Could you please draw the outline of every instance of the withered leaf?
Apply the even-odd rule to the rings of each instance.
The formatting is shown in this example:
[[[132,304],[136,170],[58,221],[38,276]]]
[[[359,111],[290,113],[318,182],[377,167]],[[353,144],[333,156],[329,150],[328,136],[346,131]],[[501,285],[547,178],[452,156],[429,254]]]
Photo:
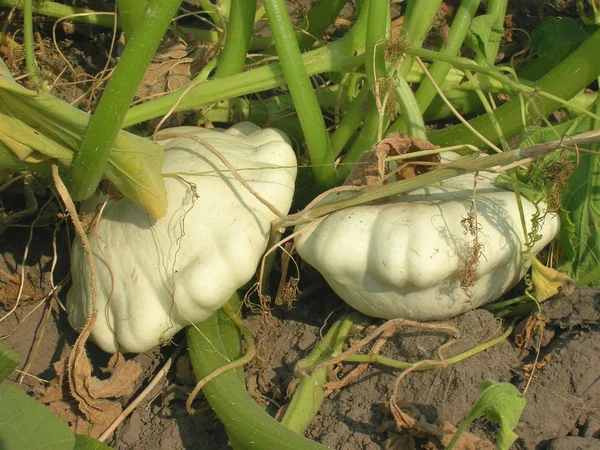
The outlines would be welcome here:
[[[437,420],[432,424],[428,423],[425,418],[416,407],[409,403],[405,402],[398,402],[392,406],[392,411],[398,432],[404,431],[414,438],[426,438],[430,439],[429,448],[446,448],[449,444],[457,430],[456,428],[446,421]],[[495,449],[495,445],[486,439],[482,439],[471,433],[467,432],[463,432],[454,448],[457,450],[491,450]],[[407,441],[399,438],[392,431],[387,448],[394,449],[405,448],[397,445],[404,445]],[[389,424],[386,428],[389,430]]]
[[[397,132],[389,135],[377,144],[369,151],[363,154],[354,165],[351,173],[343,185],[358,186],[368,186],[386,182],[391,175],[396,181],[410,178],[428,171],[435,167],[430,164],[418,164],[418,162],[431,163],[440,163],[440,158],[439,154],[421,156],[416,159],[403,160],[396,165],[386,162],[387,157],[403,155],[421,151],[437,149],[437,147],[427,141],[418,138],[405,136]]]
[[[157,51],[157,53],[148,67],[136,93],[137,98],[144,98],[178,89],[191,81],[191,66],[194,59],[188,56],[188,50],[184,42],[180,40],[171,39],[163,42]]]
[[[39,399],[43,403],[48,404],[53,413],[69,423],[75,432],[89,435],[93,437],[99,437],[122,411],[122,405],[118,398],[130,396],[133,392],[134,383],[141,374],[141,367],[136,361],[125,361],[122,355],[116,354],[111,358],[108,371],[111,375],[106,379],[100,379],[92,375],[89,359],[85,354],[79,357],[71,373],[72,381],[67,377],[69,362],[67,356],[54,364],[56,375]]]

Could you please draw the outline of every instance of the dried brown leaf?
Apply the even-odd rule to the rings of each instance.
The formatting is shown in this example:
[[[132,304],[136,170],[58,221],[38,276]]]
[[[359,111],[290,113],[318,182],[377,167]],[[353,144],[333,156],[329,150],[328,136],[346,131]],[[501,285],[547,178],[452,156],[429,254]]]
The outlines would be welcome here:
[[[157,53],[148,67],[136,93],[138,98],[144,98],[172,91],[177,89],[189,83],[192,79],[191,72],[191,66],[195,59],[188,56],[189,52],[185,44],[179,40],[166,40],[157,51]]]
[[[121,354],[113,355],[109,364],[109,378],[101,380],[91,374],[91,365],[85,353],[83,358],[79,357],[70,376],[75,379],[69,380],[67,375],[69,361],[66,357],[55,363],[54,368],[56,375],[38,400],[48,405],[53,413],[70,423],[75,432],[87,434],[93,437],[99,437],[122,411],[122,405],[118,398],[132,395],[135,381],[141,374],[141,367],[137,362],[125,360]],[[78,391],[73,391],[74,386]]]
[[[405,136],[400,133],[396,132],[381,141],[370,150],[362,155],[354,165],[351,173],[343,185],[360,186],[368,186],[382,183],[391,172],[390,165],[385,159],[389,157],[408,154],[421,151],[437,149],[438,147],[426,141],[418,138]],[[408,179],[431,170],[432,166],[415,164],[419,162],[432,163],[440,163],[440,158],[439,154],[420,156],[418,159],[403,160],[399,169],[392,171],[396,180]]]
[[[405,438],[401,439],[398,432],[411,437],[421,439],[425,438],[430,440],[425,446],[432,449],[439,448],[446,448],[456,432],[456,428],[447,422],[438,420],[432,424],[428,423],[425,418],[416,407],[411,404],[404,402],[397,402],[392,410],[393,415],[397,432],[390,430],[390,424],[387,422],[386,430],[390,433],[390,437],[385,443],[385,448],[391,450],[407,448],[414,448],[414,441]],[[454,448],[457,450],[492,450],[495,448],[494,444],[471,433],[464,431]],[[413,445],[409,444],[413,441]]]

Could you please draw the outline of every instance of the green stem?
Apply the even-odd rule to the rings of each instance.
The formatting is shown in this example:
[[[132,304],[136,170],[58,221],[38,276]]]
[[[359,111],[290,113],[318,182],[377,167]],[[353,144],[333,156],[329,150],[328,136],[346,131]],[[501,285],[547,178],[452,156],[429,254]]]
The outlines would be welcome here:
[[[306,16],[295,27],[300,29],[297,40],[299,47],[302,52],[306,51],[312,47],[316,40],[322,36],[330,25],[334,22],[341,10],[347,2],[347,0],[317,0],[312,5]]]
[[[77,14],[86,14],[70,18],[68,19],[75,22],[82,23],[110,28],[114,26],[114,13],[104,13],[85,8],[80,8],[54,2],[50,1],[35,1],[32,6],[35,14],[49,17],[60,18]],[[25,0],[0,0],[0,7],[11,8],[24,9],[25,5]]]
[[[368,354],[352,355],[345,359],[344,362],[367,363],[375,363],[398,369],[406,370],[412,368],[415,363],[396,360],[391,358],[380,355]],[[514,330],[514,326],[511,326],[501,335],[460,354],[444,360],[447,365],[452,365],[484,351],[506,340]],[[438,370],[445,367],[435,364],[425,364],[417,367],[414,371]]]
[[[211,19],[214,24],[221,29],[225,29],[225,21],[223,16],[219,12],[216,6],[209,0],[199,0],[198,3],[200,7]]]
[[[482,308],[491,311],[496,311],[501,310],[516,303],[520,303],[525,300],[530,300],[529,296],[525,295],[522,295],[517,297],[502,301],[489,304],[482,306]]]
[[[23,28],[24,36],[25,56],[28,75],[37,90],[41,89],[42,85],[38,68],[35,56],[34,38],[33,31],[33,22],[32,18],[33,12],[33,5],[32,7],[33,0],[25,0],[24,7],[24,24]]]
[[[125,41],[129,42],[131,35],[138,24],[142,22],[144,18],[147,5],[147,0],[117,0],[117,11],[120,25],[125,35]]]
[[[281,65],[277,63],[273,63],[229,77],[198,83],[193,88],[189,85],[151,101],[132,107],[129,111],[122,126],[127,127],[159,116],[166,113],[175,105],[174,112],[200,108],[229,98],[233,98],[280,87],[285,84],[286,80]],[[366,23],[361,23],[360,17],[353,29],[341,39],[321,48],[302,54],[301,61],[309,75],[325,72],[342,72],[351,70],[361,65],[365,59],[360,46]],[[359,56],[354,56],[355,51]]]
[[[295,369],[296,377],[300,377],[300,381],[281,421],[282,425],[298,433],[303,433],[317,414],[324,399],[324,386],[327,381],[327,374],[331,367],[325,366],[311,372],[311,369],[341,353],[345,341],[357,315],[349,315],[334,324],[322,340],[312,350],[308,357],[298,362]]]
[[[307,71],[302,61],[301,53],[296,40],[292,23],[288,14],[285,0],[265,0],[264,3],[269,23],[283,72],[303,130],[309,155],[316,181],[324,188],[330,188],[336,184],[336,175],[331,144],[323,117]]]
[[[134,30],[100,100],[96,112],[91,118],[79,151],[74,160],[70,182],[70,192],[74,200],[80,200],[88,197],[93,193],[102,177],[113,143],[122,125],[123,120],[147,67],[151,60],[172,18],[179,8],[181,0],[149,0],[145,18]]]
[[[326,448],[288,429],[271,417],[261,408],[256,403],[248,393],[243,382],[234,371],[227,371],[207,383],[202,389],[211,407],[224,425],[230,439],[243,450],[321,450]],[[236,331],[226,329],[236,328],[224,312],[220,311],[206,321],[186,328],[186,333],[190,357],[196,377],[201,380],[219,368],[229,363],[233,353],[238,353],[239,340],[234,339]]]
[[[345,178],[352,168],[352,164],[358,160],[362,154],[370,149],[377,140],[378,135],[383,137],[387,128],[387,121],[382,120],[381,111],[377,104],[377,99],[370,100],[364,123],[358,137],[343,159],[343,164],[340,168],[340,179]],[[419,47],[423,42],[439,8],[441,0],[418,1],[412,0],[408,4],[401,33],[407,46],[411,47]],[[405,55],[398,70],[398,77],[406,78],[411,70],[414,60],[410,55]],[[372,37],[382,33],[383,27],[371,22],[368,31]],[[365,61],[367,68],[367,76],[369,76],[368,64],[370,59],[368,54]],[[384,6],[379,5],[375,11],[379,11],[379,8]],[[380,4],[387,2],[376,1]],[[369,12],[372,12],[369,3]]]
[[[410,86],[401,74],[398,74],[397,79],[397,84],[395,88],[398,102],[400,103],[402,112],[402,117],[404,117],[406,122],[406,133],[411,136],[426,140],[427,137],[424,119],[414,94]],[[388,127],[388,132],[390,131]]]
[[[242,72],[245,64],[246,55],[249,47],[254,25],[254,16],[256,8],[256,0],[232,0],[230,19],[228,24],[224,48],[219,58],[218,67],[214,78],[222,78]]]
[[[382,102],[388,84],[382,81],[387,80],[387,70],[383,56],[386,33],[389,29],[388,23],[390,19],[389,8],[389,3],[375,0],[365,2],[363,9],[368,13],[368,24],[366,38],[365,61],[365,67],[367,78],[367,86],[363,89],[368,89],[371,94],[368,99],[363,126],[360,131],[357,138],[344,157],[338,171],[339,181],[342,182],[351,171],[354,163],[379,140],[382,138],[384,130],[387,126],[387,121],[385,117],[385,106]]]
[[[549,94],[562,99],[570,99],[592,82],[600,75],[600,59],[594,56],[600,46],[600,30],[596,30],[583,44],[551,71],[539,80],[538,87]],[[520,99],[516,97],[495,110],[495,114],[500,125],[504,136],[508,139],[520,132],[523,128]],[[458,125],[451,128],[439,129],[428,134],[430,142],[442,146],[451,146],[459,143],[475,145],[479,144],[479,138],[471,133],[465,125]],[[492,123],[487,114],[470,120],[470,124],[489,140],[494,143],[498,143],[499,139]],[[533,93],[531,100],[537,102],[544,115],[548,115],[561,106],[560,102],[544,96],[537,96]],[[531,107],[524,111],[528,119],[532,119]]]
[[[400,36],[405,36],[406,43],[411,47],[420,47],[424,41],[427,34],[432,25],[441,4],[441,0],[430,0],[426,1],[416,0],[409,0],[408,3]],[[413,57],[407,54],[399,70],[399,74],[406,77],[414,62]]]
[[[367,151],[375,144],[379,128],[379,112],[377,107],[375,97],[369,96],[366,104],[363,121],[363,125],[356,139],[350,148],[344,156],[338,170],[339,182],[343,182],[352,169],[353,164]]]
[[[365,103],[368,97],[369,91],[368,87],[364,86],[352,102],[348,110],[346,111],[336,129],[332,135],[331,138],[333,154],[336,159],[340,154],[347,143],[359,127],[364,117]]]
[[[288,216],[284,219],[279,220],[273,224],[274,229],[286,228],[306,223],[323,216],[348,207],[360,205],[403,193],[434,184],[453,177],[519,161],[530,158],[534,160],[545,156],[564,146],[561,140],[521,149],[517,149],[492,155],[482,158],[465,157],[441,168],[407,179],[383,185],[376,185],[337,197],[335,193],[331,197],[327,197],[322,201],[308,209]],[[597,142],[600,138],[597,132],[590,132],[570,137],[571,145],[586,145]]]
[[[373,95],[377,112],[377,119],[378,123],[377,134],[371,138],[372,144],[383,139],[384,124],[387,125],[387,121],[385,117],[386,107],[384,103],[384,98],[386,93],[391,87],[392,80],[388,78],[387,68],[384,58],[385,40],[391,27],[389,23],[390,19],[390,2],[376,1],[371,0],[368,6],[368,24],[366,36],[365,67],[367,78],[367,84]]]
[[[450,36],[446,45],[440,53],[455,56],[458,54],[468,32],[471,22],[477,11],[480,0],[463,0],[460,5],[453,20],[450,32]],[[437,94],[437,93],[429,79],[425,78],[416,92],[415,97],[421,112],[425,113]],[[430,73],[438,85],[441,86],[452,68],[452,64],[437,60],[429,67]],[[390,127],[388,131],[402,131],[407,129],[407,119],[403,113]]]

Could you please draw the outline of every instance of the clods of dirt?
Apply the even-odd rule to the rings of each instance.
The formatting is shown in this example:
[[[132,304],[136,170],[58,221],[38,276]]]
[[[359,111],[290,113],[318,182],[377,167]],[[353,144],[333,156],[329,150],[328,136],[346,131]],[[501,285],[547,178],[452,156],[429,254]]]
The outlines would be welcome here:
[[[577,291],[573,296],[548,301],[544,305],[546,321],[545,334],[551,334],[538,354],[538,346],[532,344],[528,350],[520,350],[511,337],[485,351],[446,368],[431,371],[411,373],[400,382],[397,400],[414,405],[429,423],[439,422],[457,426],[465,416],[478,396],[480,383],[485,380],[513,382],[528,400],[516,433],[521,437],[516,444],[519,449],[562,448],[568,438],[586,442],[584,449],[598,444],[600,435],[600,331],[598,318],[600,313],[600,290],[594,289]],[[388,404],[398,372],[381,366],[372,366],[355,382],[326,399],[316,419],[307,430],[306,435],[332,448],[343,450],[384,448],[388,434],[381,432],[381,426],[389,420]],[[289,311],[280,318],[274,318],[270,327],[261,326],[259,317],[249,317],[248,322],[260,340],[268,339],[268,351],[248,373],[249,387],[256,397],[271,399],[276,403],[285,402],[283,380],[291,381],[295,362],[308,352],[319,336],[319,326],[288,319]],[[448,358],[469,350],[502,334],[506,325],[488,311],[477,309],[448,322],[461,330],[461,340],[443,355]],[[437,349],[448,337],[438,331],[409,328],[390,339],[382,353],[391,358],[411,362],[434,358]],[[496,426],[484,420],[477,420],[469,430],[484,439],[495,442]],[[342,376],[352,365],[347,363],[337,376]],[[310,308],[311,304],[303,304],[298,309]],[[272,409],[273,402],[266,401]]]

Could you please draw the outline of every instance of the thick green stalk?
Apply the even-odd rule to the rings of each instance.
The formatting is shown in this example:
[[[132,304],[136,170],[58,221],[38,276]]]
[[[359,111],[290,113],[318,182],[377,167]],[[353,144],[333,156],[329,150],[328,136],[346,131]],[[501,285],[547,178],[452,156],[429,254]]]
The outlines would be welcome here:
[[[117,0],[117,11],[121,27],[125,35],[125,41],[128,42],[134,30],[137,26],[144,18],[147,5],[147,0]]]
[[[223,16],[219,12],[217,7],[209,0],[199,0],[198,3],[201,9],[210,17],[214,24],[216,26],[222,29],[225,27],[225,21]]]
[[[471,173],[501,165],[505,165],[530,158],[534,160],[546,156],[564,146],[563,141],[553,141],[553,142],[491,155],[484,158],[464,157],[459,160],[440,168],[415,177],[383,185],[376,185],[353,192],[348,192],[342,195],[334,194],[308,209],[279,220],[273,224],[274,229],[286,228],[306,223],[323,216],[342,209],[375,201],[394,195],[398,195],[467,173]],[[571,144],[581,146],[598,142],[599,138],[597,131],[571,136]]]
[[[114,18],[113,14],[108,15],[105,13],[97,13],[93,10],[85,8],[79,8],[50,1],[35,1],[32,6],[34,14],[51,17],[59,18],[76,14],[86,14],[68,19],[75,22],[84,23],[91,25],[96,25],[108,28],[112,28],[114,24]],[[25,5],[25,0],[0,0],[0,7],[11,8],[24,9]]]
[[[323,339],[317,344],[306,358],[298,362],[295,368],[296,377],[300,377],[300,381],[281,421],[282,425],[298,433],[303,433],[317,415],[325,396],[324,386],[327,381],[327,375],[332,366],[324,366],[313,371],[312,369],[338,355],[343,351],[343,347],[349,332],[358,314],[347,316],[333,325]]]
[[[419,0],[408,0],[407,7],[400,36],[405,36],[405,42],[412,47],[420,47],[425,39],[429,30],[432,25],[439,8],[441,4],[442,0],[429,0],[425,1]],[[402,64],[399,71],[401,75],[406,77],[414,62],[413,58],[407,54]]]
[[[408,2],[403,28],[400,33],[406,45],[413,47],[420,47],[426,36],[428,31],[432,24],[442,0],[418,1],[414,0]],[[381,120],[381,110],[375,102],[370,100],[363,127],[358,137],[346,155],[343,161],[344,165],[340,167],[341,171],[340,178],[350,172],[352,164],[377,141],[377,137],[383,137],[388,127],[387,120]],[[398,77],[406,78],[411,70],[414,60],[410,55],[404,55],[404,59],[398,70]],[[384,28],[380,25],[370,21],[368,33],[374,36]],[[380,3],[389,8],[387,2],[373,2]],[[367,54],[365,64],[369,64]],[[371,13],[371,5],[369,4],[368,8]],[[383,5],[378,5],[376,11]],[[367,76],[370,74],[367,66]],[[367,44],[367,49],[371,47]]]
[[[230,440],[235,443],[235,448],[247,450],[323,450],[325,447],[289,430],[270,416],[256,403],[248,393],[244,384],[234,370],[223,373],[206,384],[202,390],[211,407],[224,425]],[[206,321],[186,328],[186,333],[190,357],[197,379],[201,380],[217,369],[231,362],[223,356],[238,353],[239,339],[236,344],[235,330],[226,330],[235,326],[221,310]]]
[[[365,67],[367,78],[367,83],[364,89],[368,89],[371,94],[368,99],[363,125],[357,138],[344,157],[339,168],[338,181],[342,182],[351,171],[354,163],[381,138],[388,122],[385,116],[385,105],[383,105],[384,94],[393,81],[388,79],[387,69],[384,59],[384,41],[390,28],[389,23],[390,18],[388,2],[373,0],[364,3],[363,9],[368,13],[368,23],[366,36],[365,57]]]
[[[570,99],[596,79],[600,74],[600,58],[596,57],[597,50],[600,46],[600,30],[597,30],[578,48],[551,71],[539,80],[537,84],[540,89],[563,99]],[[503,135],[508,139],[522,131],[525,125],[522,120],[521,100],[517,96],[494,111],[502,130]],[[466,126],[461,124],[450,128],[445,128],[431,132],[428,136],[430,142],[442,146],[449,146],[457,144],[467,144],[478,145],[480,142],[479,138],[471,133]],[[480,133],[493,143],[498,143],[499,139],[487,114],[474,119],[469,122]],[[544,115],[548,115],[561,106],[560,102],[537,95],[531,94],[531,101],[535,101],[538,108],[542,111]],[[525,113],[528,119],[532,118],[532,108],[526,108]]]
[[[338,178],[339,184],[343,182],[352,169],[353,164],[367,151],[375,144],[379,130],[379,113],[374,96],[370,96],[363,107],[365,111],[363,121],[363,125],[357,137],[354,141],[349,149],[344,156],[338,170]]]
[[[356,97],[355,97],[350,106],[343,116],[340,122],[331,137],[332,146],[334,157],[337,158],[340,154],[347,143],[356,132],[360,125],[364,117],[365,109],[365,103],[370,92],[368,86],[364,86]]]
[[[42,86],[38,67],[35,56],[33,29],[33,19],[32,21],[33,8],[32,4],[33,0],[25,0],[24,9],[24,25],[23,29],[24,35],[24,41],[26,65],[29,77],[37,90],[41,89]]]
[[[192,109],[198,109],[215,102],[276,88],[285,84],[286,80],[280,63],[273,63],[239,74],[224,78],[185,86],[171,93],[145,103],[133,107],[129,110],[123,125],[125,127],[163,115],[175,106],[174,111],[182,111]],[[359,17],[352,30],[341,39],[318,49],[302,54],[302,62],[308,74],[312,75],[324,72],[342,72],[349,71],[361,65],[364,61],[364,34],[367,23]]]
[[[134,30],[100,100],[96,111],[91,118],[79,151],[74,160],[70,181],[70,193],[74,200],[80,200],[88,197],[93,193],[101,179],[112,147],[116,137],[122,126],[123,120],[147,67],[151,60],[172,18],[179,8],[181,0],[149,0],[145,18]]]
[[[296,40],[292,23],[289,17],[285,0],[265,0],[264,3],[269,23],[283,72],[299,118],[304,134],[308,151],[316,180],[324,188],[330,188],[336,184],[336,175],[331,144],[325,123],[307,71],[302,61],[301,53]]]
[[[249,47],[254,25],[254,16],[256,8],[256,0],[232,0],[230,18],[227,30],[224,48],[220,55],[215,78],[222,78],[242,72],[245,64],[246,55]]]
[[[296,38],[301,52],[305,52],[309,50],[320,36],[324,34],[331,22],[332,24],[347,0],[316,0],[312,5],[306,16],[299,21],[294,27],[296,30]],[[268,48],[264,49],[262,53],[266,55],[274,55],[277,53],[274,45],[270,45]]]
[[[373,143],[382,139],[384,124],[387,125],[386,112],[386,106],[384,103],[386,92],[392,88],[393,80],[388,75],[384,57],[385,41],[391,28],[389,23],[390,19],[390,7],[389,2],[377,1],[370,1],[368,7],[368,24],[366,36],[365,67],[367,78],[367,84],[375,99],[375,103],[377,111],[378,129],[378,134],[372,137]]]
[[[347,0],[317,0],[312,5],[306,16],[295,26],[303,31],[298,32],[298,43],[299,47],[302,52],[306,51],[311,48],[315,41],[321,37],[327,29],[335,20],[341,10],[347,2]]]
[[[450,32],[450,36],[446,45],[440,53],[456,56],[459,51],[469,30],[471,22],[477,11],[480,0],[463,0],[460,5],[453,20]],[[418,104],[421,112],[425,112],[433,100],[438,95],[429,79],[425,79],[419,87],[415,95]],[[451,64],[441,61],[435,61],[429,68],[430,73],[438,85],[441,86],[452,68]],[[402,115],[395,123],[391,125],[390,131],[394,131],[401,128],[400,124],[406,121]]]
[[[406,126],[405,131],[408,135],[425,140],[427,137],[424,119],[411,87],[402,75],[398,75],[395,89],[398,103],[400,104],[403,118],[405,116]],[[388,132],[390,131],[388,127]]]

